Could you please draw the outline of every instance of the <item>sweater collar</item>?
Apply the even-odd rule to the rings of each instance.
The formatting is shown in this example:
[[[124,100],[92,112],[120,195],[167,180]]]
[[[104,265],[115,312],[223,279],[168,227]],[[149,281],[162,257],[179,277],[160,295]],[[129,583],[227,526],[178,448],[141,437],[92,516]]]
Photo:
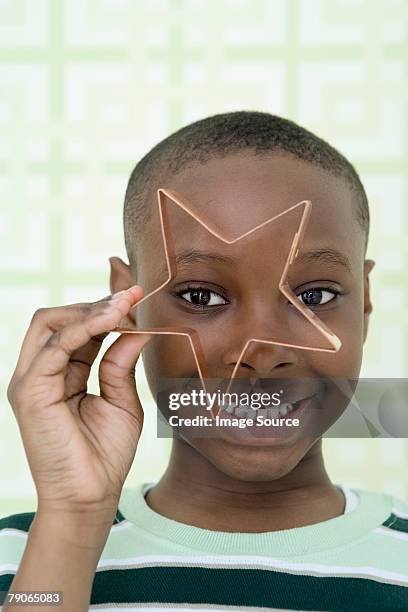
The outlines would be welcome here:
[[[284,557],[308,555],[346,545],[366,535],[373,529],[381,525],[391,513],[391,499],[388,495],[360,489],[350,489],[343,485],[335,485],[344,492],[346,500],[346,512],[340,516],[321,522],[297,528],[269,532],[249,533],[213,531],[178,522],[157,513],[148,506],[145,497],[147,492],[156,483],[144,483],[132,488],[124,487],[119,503],[119,509],[126,519],[132,522],[136,527],[152,534],[161,539],[190,550],[208,554],[253,555]]]

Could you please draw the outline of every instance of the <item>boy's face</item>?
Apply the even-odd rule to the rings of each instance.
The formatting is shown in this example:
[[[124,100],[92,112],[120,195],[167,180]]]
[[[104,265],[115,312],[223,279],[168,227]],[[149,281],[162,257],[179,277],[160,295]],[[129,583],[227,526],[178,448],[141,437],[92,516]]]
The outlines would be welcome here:
[[[371,307],[367,277],[374,263],[364,259],[364,234],[356,218],[356,201],[346,182],[308,163],[278,154],[259,157],[249,154],[237,154],[188,168],[175,176],[163,177],[160,186],[176,191],[189,201],[193,210],[221,233],[234,237],[305,199],[312,200],[313,207],[301,247],[302,253],[315,252],[314,256],[294,265],[290,280],[291,289],[304,301],[306,290],[324,289],[319,303],[309,306],[342,341],[340,352],[330,353],[257,343],[250,344],[237,372],[238,378],[265,379],[358,378]],[[238,243],[232,247],[212,237],[197,223],[170,204],[168,210],[175,255],[192,250],[196,253],[178,265],[177,276],[153,298],[134,310],[139,328],[176,326],[192,328],[198,331],[210,378],[230,378],[245,341],[251,337],[276,339],[277,330],[272,323],[288,302],[277,288],[297,224],[288,217],[272,223],[250,242]],[[225,474],[241,480],[271,480],[289,473],[313,447],[318,438],[294,435],[278,439],[212,437],[188,439],[188,443]],[[130,267],[115,259],[112,268],[112,290],[118,290],[137,281],[144,289],[146,294],[164,282],[166,273],[156,202],[152,201],[153,215],[137,247],[138,279],[131,278]],[[157,336],[144,348],[143,359],[150,388],[156,398],[158,378],[194,378],[197,373],[187,341],[177,336]],[[316,332],[313,337],[316,346],[328,346]],[[207,252],[207,257],[197,257],[198,251]],[[296,341],[295,330],[291,330],[291,340]]]

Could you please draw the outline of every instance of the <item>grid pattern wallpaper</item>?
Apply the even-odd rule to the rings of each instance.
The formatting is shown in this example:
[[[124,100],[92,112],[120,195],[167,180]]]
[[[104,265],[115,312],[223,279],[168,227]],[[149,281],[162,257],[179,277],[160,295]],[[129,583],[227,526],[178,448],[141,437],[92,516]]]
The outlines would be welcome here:
[[[266,110],[291,118],[330,141],[355,163],[369,194],[373,222],[368,254],[378,262],[373,274],[374,309],[362,376],[403,377],[408,374],[407,335],[407,247],[408,218],[406,212],[408,177],[408,2],[402,0],[157,0],[1,0],[0,5],[0,469],[0,514],[35,509],[35,491],[13,413],[6,399],[6,387],[16,361],[25,330],[35,308],[100,298],[108,293],[108,256],[125,256],[121,221],[123,197],[128,176],[136,161],[157,142],[182,125],[213,113],[243,109]],[[408,440],[332,440],[325,440],[328,471],[336,482],[386,491],[408,499]],[[141,443],[127,483],[156,480],[166,464],[170,440],[155,440],[155,409],[139,368],[139,378],[147,419]]]

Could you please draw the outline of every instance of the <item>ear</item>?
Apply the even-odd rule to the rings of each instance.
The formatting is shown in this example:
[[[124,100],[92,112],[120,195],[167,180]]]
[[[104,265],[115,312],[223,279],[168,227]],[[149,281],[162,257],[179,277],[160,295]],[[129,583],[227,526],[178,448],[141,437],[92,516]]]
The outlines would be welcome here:
[[[130,265],[125,263],[120,257],[113,256],[109,258],[110,266],[110,290],[112,294],[128,288],[137,283],[136,279],[132,273]],[[126,317],[121,321],[121,325],[134,327],[136,325],[135,314],[135,310],[133,307]]]
[[[364,321],[364,338],[363,342],[365,342],[367,337],[368,329],[369,317],[373,309],[373,306],[371,301],[370,290],[369,275],[376,263],[372,260],[365,260],[364,265]]]

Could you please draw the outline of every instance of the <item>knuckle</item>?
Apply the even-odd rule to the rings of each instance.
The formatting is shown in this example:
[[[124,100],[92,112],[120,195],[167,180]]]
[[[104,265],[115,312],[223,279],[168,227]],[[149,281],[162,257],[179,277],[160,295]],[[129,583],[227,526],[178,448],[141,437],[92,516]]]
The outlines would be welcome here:
[[[110,375],[113,376],[123,377],[123,374],[128,372],[128,368],[119,364],[108,355],[105,355],[102,360],[100,366],[101,371],[109,372]]]
[[[17,382],[12,379],[7,389],[7,396],[8,400],[13,408],[14,409],[20,405],[25,397],[25,389],[23,383]]]
[[[34,313],[31,320],[31,324],[35,324],[45,319],[50,309],[49,308],[41,307],[42,308],[37,309]]]
[[[85,317],[89,317],[93,310],[93,304],[89,303],[84,303],[79,305],[81,314],[85,319]]]
[[[6,392],[6,395],[9,402],[13,405],[14,401],[15,385],[15,384],[12,378],[8,385]]]
[[[87,319],[92,317],[93,315],[98,314],[102,312],[106,309],[108,302],[101,300],[102,301],[87,303],[83,303],[79,305],[80,312],[82,317]]]
[[[110,309],[110,302],[105,300],[104,300],[94,304],[93,313],[98,314],[102,314],[106,313],[106,311]]]
[[[123,386],[128,384],[135,385],[136,383],[136,373],[135,368],[129,368],[118,364],[109,358],[104,357],[101,362],[99,368],[99,381],[106,387],[117,390],[123,388]]]
[[[122,381],[119,379],[103,372],[101,372],[99,378],[99,382],[105,389],[108,388],[114,391],[116,391],[120,390],[123,386]]]

